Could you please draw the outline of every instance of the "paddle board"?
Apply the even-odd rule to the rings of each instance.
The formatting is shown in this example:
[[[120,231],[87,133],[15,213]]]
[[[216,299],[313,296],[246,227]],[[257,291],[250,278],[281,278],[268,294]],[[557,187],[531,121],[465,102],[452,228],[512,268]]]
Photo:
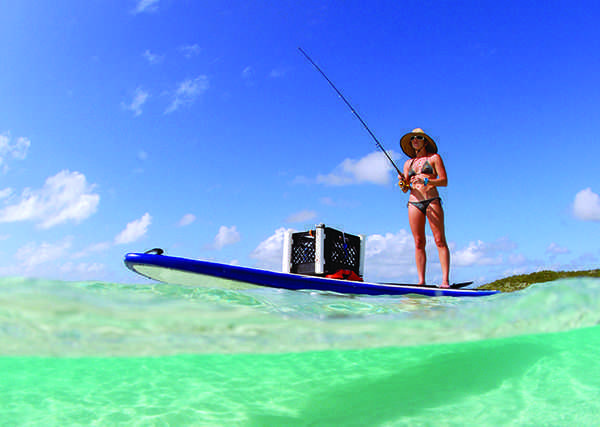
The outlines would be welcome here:
[[[308,290],[363,295],[395,295],[414,294],[428,296],[474,297],[491,295],[500,292],[493,290],[482,290],[447,288],[440,288],[432,286],[422,286],[406,284],[374,283],[343,280],[289,273],[285,273],[200,260],[176,257],[155,253],[127,253],[124,261],[127,267],[133,271],[148,278],[162,282],[187,286],[208,287],[219,287],[231,289],[244,289],[257,286],[293,290]]]

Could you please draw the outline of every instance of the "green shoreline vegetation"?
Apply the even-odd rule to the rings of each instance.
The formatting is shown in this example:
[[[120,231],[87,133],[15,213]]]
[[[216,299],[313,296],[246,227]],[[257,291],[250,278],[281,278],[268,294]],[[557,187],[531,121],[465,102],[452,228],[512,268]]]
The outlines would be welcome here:
[[[548,282],[566,278],[587,277],[600,277],[600,269],[594,269],[596,270],[573,271],[554,271],[546,270],[528,274],[520,275],[516,275],[501,279],[495,281],[481,286],[476,289],[484,290],[498,290],[504,292],[512,292],[524,289],[532,284]]]

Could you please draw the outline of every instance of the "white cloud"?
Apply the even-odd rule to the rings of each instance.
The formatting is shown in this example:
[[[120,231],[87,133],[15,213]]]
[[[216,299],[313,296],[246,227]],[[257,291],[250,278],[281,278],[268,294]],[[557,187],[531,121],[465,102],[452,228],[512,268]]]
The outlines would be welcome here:
[[[0,134],[0,167],[5,174],[8,170],[8,166],[6,162],[9,157],[17,160],[24,160],[26,157],[31,143],[29,139],[24,137],[20,137],[13,141],[9,133]]]
[[[320,200],[320,201],[323,205],[330,206],[337,206],[336,202],[330,197],[322,197]]]
[[[145,236],[148,228],[151,223],[152,219],[151,215],[149,213],[145,213],[142,217],[127,224],[126,228],[117,235],[114,240],[115,244],[126,244],[134,242]]]
[[[38,226],[45,229],[68,221],[81,222],[96,212],[101,197],[93,192],[95,185],[88,184],[84,175],[78,172],[72,172],[64,170],[47,179],[43,187],[38,190],[24,189],[19,202],[8,206],[0,210],[0,222],[39,221]]]
[[[274,78],[280,78],[286,75],[287,73],[287,69],[283,68],[275,68],[277,69],[272,69],[270,73],[269,72],[269,77]]]
[[[146,102],[149,96],[149,93],[140,88],[137,88],[134,94],[132,101],[128,104],[123,103],[122,105],[125,109],[133,112],[136,117],[142,114],[142,107]]]
[[[225,226],[221,226],[217,235],[214,241],[214,247],[217,249],[221,249],[225,246],[229,245],[234,244],[240,241],[241,237],[239,232],[237,231],[236,226],[227,227]]]
[[[103,252],[107,250],[112,246],[110,242],[100,242],[102,243],[97,243],[89,246],[81,251],[76,253],[71,256],[75,259],[82,258],[94,253]]]
[[[383,235],[371,235],[367,237],[365,266],[367,275],[371,281],[374,277],[378,280],[414,280],[417,274],[414,256],[414,240],[411,232],[403,229],[396,233],[387,233]],[[490,243],[479,241],[470,243],[466,248],[458,250],[452,250],[453,244],[451,244],[451,269],[458,267],[467,267],[497,265],[521,265],[527,261],[523,255],[513,253],[517,247],[515,243],[505,238],[502,238]],[[437,249],[433,236],[427,234],[427,245],[426,250],[428,255],[427,274],[428,278],[441,274]]]
[[[414,276],[415,272],[414,257],[414,241],[411,233],[401,229],[398,233],[374,234],[367,237],[366,245],[365,262],[366,273],[371,277],[400,279]]]
[[[196,44],[191,44],[193,45],[185,45],[180,47],[179,49],[185,57],[189,59],[190,58],[199,54],[201,50],[200,46]]]
[[[572,269],[593,268],[597,268],[598,262],[598,258],[595,254],[587,252],[589,253],[584,253],[579,256],[571,261]]]
[[[188,79],[180,83],[174,94],[173,100],[165,111],[165,115],[171,113],[177,110],[182,106],[191,104],[200,96],[208,90],[209,86],[209,81],[207,75],[201,75],[193,79]]]
[[[414,245],[412,235],[403,229],[396,233],[387,233],[384,235],[378,234],[374,234],[367,237],[365,258],[370,259],[381,258],[389,260],[403,258],[408,253],[411,259],[413,255]]]
[[[192,224],[196,219],[196,216],[190,213],[188,213],[183,216],[178,223],[178,225],[182,227],[185,226]]]
[[[13,190],[10,188],[4,188],[6,189],[0,190],[0,199],[4,199],[9,197],[13,194]]]
[[[142,55],[150,64],[154,65],[159,63],[163,61],[164,57],[163,55],[159,55],[151,52],[150,50],[146,49]]]
[[[281,270],[283,251],[283,243],[285,235],[288,230],[293,231],[290,229],[282,228],[276,230],[274,234],[259,244],[256,249],[254,249],[250,255],[250,257],[257,260],[259,267],[277,270]]]
[[[516,248],[516,244],[504,238],[491,243],[486,243],[480,240],[476,242],[470,242],[466,248],[454,251],[452,254],[452,264],[459,267],[479,265],[497,265],[502,264],[505,260],[505,254],[508,254]],[[511,263],[516,263],[518,258],[515,258],[514,255],[510,255]]]
[[[350,159],[346,159],[330,173],[326,175],[318,175],[316,179],[317,183],[334,186],[340,186],[357,184],[362,183],[370,183],[382,185],[389,183],[390,175],[392,168],[383,152],[375,151],[358,160]]]
[[[573,212],[575,217],[583,221],[600,221],[600,196],[592,191],[591,188],[587,188],[582,190],[576,194],[573,206]]]
[[[285,221],[287,223],[299,223],[308,221],[313,219],[317,217],[317,213],[315,211],[309,210],[303,210],[301,211],[293,214],[288,217]]]
[[[337,207],[349,209],[353,209],[360,206],[360,202],[356,200],[350,200],[345,198],[336,200],[330,197],[323,197],[320,199],[320,203],[326,206]]]
[[[72,243],[72,239],[68,237],[61,242],[54,244],[44,242],[40,244],[32,242],[18,249],[15,257],[26,270],[30,270],[34,267],[52,261],[63,258],[70,247]]]
[[[90,275],[94,277],[99,274],[104,272],[105,268],[104,264],[98,263],[79,263],[67,262],[60,267],[61,272],[66,273],[77,273],[78,277]]]
[[[293,180],[292,182],[295,184],[304,184],[306,185],[314,183],[308,178],[304,176],[296,176]]]
[[[241,75],[244,80],[248,80],[252,78],[254,75],[254,71],[253,67],[249,66],[248,66],[244,68],[241,74]]]
[[[158,6],[159,0],[138,0],[135,8],[133,12],[136,14],[147,12],[155,12],[158,8]]]
[[[562,247],[557,244],[553,242],[548,246],[547,250],[546,248],[546,253],[553,255],[565,254],[570,253],[569,249],[564,247]]]

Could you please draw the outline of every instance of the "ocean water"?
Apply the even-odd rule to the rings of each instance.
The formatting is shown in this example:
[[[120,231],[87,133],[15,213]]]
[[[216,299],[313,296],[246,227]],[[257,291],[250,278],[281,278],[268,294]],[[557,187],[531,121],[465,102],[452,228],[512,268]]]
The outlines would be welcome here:
[[[95,282],[66,282],[0,277],[0,426],[128,425],[139,426],[223,425],[232,426],[324,426],[579,425],[600,425],[600,279],[572,279],[534,285],[520,292],[480,298],[352,297],[329,294],[258,289],[239,291],[184,287],[165,284],[119,284]]]

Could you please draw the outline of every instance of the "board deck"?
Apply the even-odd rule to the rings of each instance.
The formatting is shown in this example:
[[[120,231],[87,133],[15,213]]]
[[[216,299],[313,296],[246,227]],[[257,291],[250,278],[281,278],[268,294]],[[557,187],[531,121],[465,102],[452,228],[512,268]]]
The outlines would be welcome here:
[[[346,294],[369,295],[397,295],[414,294],[428,296],[474,297],[491,295],[500,292],[493,290],[482,290],[447,288],[443,288],[405,284],[400,284],[359,282],[296,274],[292,274],[192,259],[176,257],[153,253],[127,253],[124,261],[127,267],[133,271],[148,278],[162,282],[189,286],[212,287],[221,287],[231,289],[243,289],[258,286],[292,290],[310,290]]]
[[[424,284],[424,285],[409,284],[399,283],[386,282],[384,283],[379,283],[382,285],[386,285],[407,286],[415,286],[427,288],[443,289],[438,286],[432,285],[428,285]],[[455,283],[451,285],[450,284],[450,289],[458,289],[463,288],[474,283],[473,281],[469,281],[467,282]]]

